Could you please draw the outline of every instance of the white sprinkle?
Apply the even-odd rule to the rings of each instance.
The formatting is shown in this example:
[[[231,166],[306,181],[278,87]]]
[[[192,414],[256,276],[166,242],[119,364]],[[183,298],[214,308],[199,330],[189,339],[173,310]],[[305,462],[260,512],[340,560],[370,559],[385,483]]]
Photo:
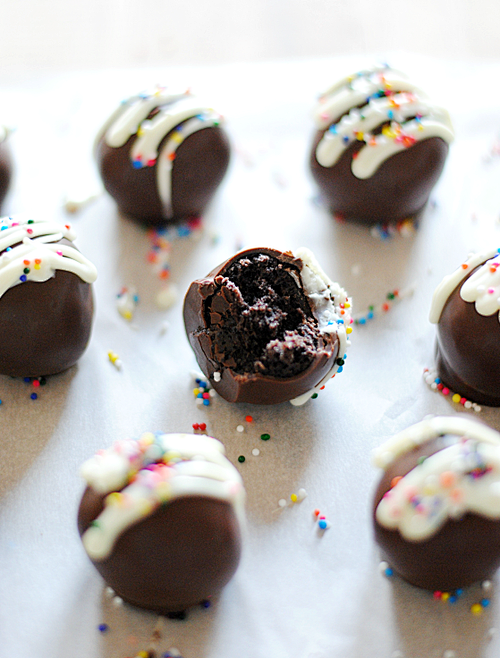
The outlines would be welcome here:
[[[434,382],[430,385],[431,389],[436,390],[437,388],[437,384]]]
[[[497,629],[495,627],[491,627],[487,632],[486,636],[489,641],[491,641],[496,634],[497,633]]]
[[[164,310],[166,310],[173,306],[176,302],[178,297],[178,293],[177,288],[174,284],[169,284],[158,293],[156,297],[156,302],[157,306]]]
[[[481,584],[483,591],[490,591],[492,588],[492,582],[489,580],[484,580]]]
[[[351,267],[351,274],[354,276],[359,276],[361,273],[361,266],[358,264],[356,264]]]
[[[200,406],[204,405],[203,404],[203,398],[198,398],[198,396],[195,400],[197,405]]]
[[[307,493],[305,489],[304,488],[300,488],[297,494],[298,500],[301,501],[305,499],[307,497]]]
[[[445,650],[443,654],[443,658],[456,658],[457,655],[455,651],[453,650]]]
[[[287,501],[284,499],[280,499],[278,502],[279,507],[283,508],[287,505]]]
[[[379,571],[384,574],[389,567],[389,564],[385,561],[381,561],[379,564]]]
[[[476,413],[478,413],[482,411],[481,405],[473,404],[473,408]]]
[[[115,596],[112,602],[115,607],[119,607],[123,604],[123,600],[121,597],[117,596]]]
[[[215,397],[217,394],[217,393],[214,389],[210,389],[209,394],[211,398]]]
[[[241,433],[244,432],[244,427],[242,425],[238,425],[236,428],[237,432]]]
[[[221,376],[220,372],[217,371],[213,373],[213,378],[215,382],[219,382],[221,380]]]
[[[464,407],[468,409],[470,409],[472,406],[472,402],[468,400],[464,403]]]
[[[252,451],[252,455],[257,456],[260,454],[260,450],[256,448],[255,447]]]
[[[113,589],[110,587],[106,587],[105,592],[106,596],[109,598],[110,598],[114,597],[115,593]]]

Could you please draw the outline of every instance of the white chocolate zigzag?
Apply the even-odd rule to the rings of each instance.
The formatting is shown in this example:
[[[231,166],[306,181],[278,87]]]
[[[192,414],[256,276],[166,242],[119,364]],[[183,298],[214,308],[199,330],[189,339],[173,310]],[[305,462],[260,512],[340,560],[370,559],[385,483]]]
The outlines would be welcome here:
[[[104,135],[107,146],[118,148],[124,145],[131,136],[136,135],[130,153],[131,164],[136,168],[150,167],[156,165],[156,174],[157,190],[163,205],[164,217],[170,220],[173,216],[171,181],[173,164],[177,148],[190,135],[200,130],[219,125],[222,120],[221,115],[209,108],[187,92],[183,93],[172,93],[161,86],[151,92],[137,95],[125,100],[106,123],[98,136]],[[160,144],[168,134],[167,139],[160,149]],[[147,118],[156,110],[158,111],[149,119]]]
[[[326,130],[316,149],[316,160],[324,167],[331,167],[335,165],[349,145],[356,141],[364,142],[364,146],[358,151],[351,164],[352,172],[359,180],[371,177],[386,159],[420,141],[433,137],[439,137],[448,143],[452,141],[454,136],[449,115],[445,110],[432,104],[423,92],[411,83],[400,73],[387,67],[377,67],[360,72],[341,81],[323,94],[315,112],[315,119],[318,129]],[[382,125],[384,126],[380,135],[371,133]]]
[[[458,519],[468,512],[475,513],[490,519],[500,519],[500,434],[485,426],[465,418],[451,417],[435,417],[423,421],[403,431],[381,446],[374,453],[374,462],[383,468],[387,468],[399,456],[435,438],[448,435],[450,441],[448,446],[426,458],[400,479],[383,497],[376,509],[376,518],[381,525],[390,529],[398,529],[401,535],[411,541],[423,541],[430,538],[450,519]]]
[[[73,246],[58,243],[63,238],[73,242],[75,235],[70,226],[39,219],[29,219],[15,216],[0,218],[0,297],[10,288],[28,281],[44,282],[53,277],[57,269],[72,272],[86,282],[91,284],[97,277],[96,267]]]
[[[159,506],[177,498],[188,496],[203,496],[229,502],[233,507],[240,526],[244,526],[244,508],[245,494],[241,478],[237,470],[225,457],[223,445],[216,439],[202,435],[157,433],[146,433],[138,440],[117,441],[110,449],[102,451],[82,465],[81,474],[90,486],[99,493],[106,494],[104,509],[91,526],[87,529],[82,538],[85,549],[92,559],[102,560],[111,554],[116,541],[123,532],[142,518],[151,515]]]

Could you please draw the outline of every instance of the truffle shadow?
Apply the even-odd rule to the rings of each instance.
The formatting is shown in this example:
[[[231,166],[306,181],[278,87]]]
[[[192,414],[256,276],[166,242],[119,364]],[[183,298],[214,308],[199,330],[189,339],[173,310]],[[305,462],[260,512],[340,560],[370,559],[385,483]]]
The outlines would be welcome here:
[[[64,409],[70,384],[77,372],[78,364],[66,371],[49,377],[44,388],[35,389],[21,379],[1,376],[2,400],[2,437],[0,443],[0,500],[19,483],[25,474],[35,462],[51,439]],[[30,395],[37,390],[38,399],[32,400]]]

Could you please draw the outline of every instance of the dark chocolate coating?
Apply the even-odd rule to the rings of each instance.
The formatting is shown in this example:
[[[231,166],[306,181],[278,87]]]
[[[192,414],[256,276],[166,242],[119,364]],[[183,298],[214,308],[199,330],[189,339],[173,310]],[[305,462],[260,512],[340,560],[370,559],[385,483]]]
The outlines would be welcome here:
[[[116,148],[108,146],[102,137],[98,145],[96,154],[98,166],[105,188],[115,200],[121,212],[146,225],[159,226],[202,215],[223,179],[229,163],[230,155],[230,145],[225,131],[219,127],[207,127],[188,136],[178,147],[172,169],[171,177],[173,218],[166,218],[157,189],[156,175],[156,166],[135,169],[130,158],[130,151],[137,135],[132,136],[123,146]],[[160,142],[160,151],[167,136]]]
[[[38,377],[62,372],[74,364],[83,353],[90,339],[93,315],[93,298],[91,285],[80,279],[77,275],[59,269],[52,278],[44,282],[27,281],[8,289],[0,299],[0,374],[18,377]]]
[[[228,402],[244,402],[256,404],[275,404],[290,400],[311,390],[329,371],[338,355],[339,343],[337,334],[321,334],[317,328],[317,323],[306,295],[298,283],[301,262],[292,256],[272,249],[258,248],[240,252],[217,267],[205,278],[194,281],[189,287],[184,302],[184,319],[187,335],[201,369],[210,380],[211,386]],[[225,278],[237,262],[261,255],[270,256],[276,268],[276,279],[285,271],[295,272],[295,278],[290,277],[290,286],[295,288],[295,300],[290,302],[291,294],[281,291],[281,299],[287,299],[289,305],[275,310],[267,301],[272,298],[268,290],[273,284],[266,284],[261,291],[252,291],[256,298],[250,310],[249,304],[240,302],[240,292],[232,292],[232,283],[228,286]],[[308,327],[308,344],[304,347],[302,334],[291,340],[297,343],[297,350],[292,349],[276,364],[264,364],[262,355],[275,340],[270,339],[267,345],[258,352],[253,351],[253,346],[258,343],[261,336],[267,336],[269,323],[279,324],[281,319],[274,321],[278,314],[289,316],[304,316]],[[310,335],[315,331],[315,346],[311,345]],[[216,371],[221,375],[220,381],[216,381],[213,376]],[[241,316],[242,320],[239,325],[234,322],[234,317]],[[275,339],[283,341],[283,331]],[[228,346],[224,355],[224,340]],[[292,333],[296,325],[289,325]],[[235,358],[242,362],[236,364]],[[250,283],[255,283],[252,276]]]
[[[441,175],[449,148],[447,143],[439,137],[434,137],[421,141],[390,157],[383,163],[372,176],[366,179],[358,179],[352,172],[351,166],[353,154],[360,150],[365,143],[356,140],[345,150],[336,164],[331,167],[324,167],[316,160],[316,148],[326,130],[317,131],[314,138],[310,158],[310,170],[331,212],[349,220],[365,224],[392,223],[417,216],[423,209],[433,188]]]
[[[449,519],[435,534],[425,541],[409,541],[402,537],[397,529],[388,529],[380,525],[375,517],[375,509],[385,493],[390,490],[393,477],[403,476],[416,466],[420,457],[429,456],[445,447],[443,437],[438,437],[400,456],[385,472],[379,484],[374,497],[373,517],[376,540],[390,564],[399,575],[413,585],[433,591],[448,591],[458,589],[492,576],[500,565],[500,521],[486,518],[469,512],[458,520]]]
[[[104,579],[120,597],[129,603],[165,614],[182,611],[218,593],[230,579],[238,567],[241,551],[241,533],[233,508],[228,502],[201,496],[188,496],[175,499],[129,528],[118,538],[110,556],[104,560],[92,562]],[[78,528],[81,536],[102,510],[104,497],[91,488],[86,488],[78,511]]]
[[[0,141],[0,208],[7,194],[10,184],[12,176],[12,169],[13,171],[11,152],[6,140]]]
[[[437,370],[442,382],[453,391],[477,403],[492,406],[500,406],[500,324],[497,312],[490,316],[483,316],[477,313],[474,302],[465,302],[460,296],[460,290],[467,276],[455,289],[448,299],[438,322],[436,350]]]

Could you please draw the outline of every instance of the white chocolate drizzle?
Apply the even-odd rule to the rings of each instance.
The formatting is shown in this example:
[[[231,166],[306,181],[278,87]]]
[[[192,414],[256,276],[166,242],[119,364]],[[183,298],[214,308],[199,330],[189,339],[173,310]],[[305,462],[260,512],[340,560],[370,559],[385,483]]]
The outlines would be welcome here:
[[[331,281],[322,269],[311,251],[306,248],[300,248],[293,254],[303,262],[300,274],[304,291],[311,303],[314,314],[318,322],[319,332],[326,334],[337,334],[339,341],[339,349],[338,354],[330,370],[314,388],[290,401],[294,406],[301,406],[323,387],[328,381],[343,370],[343,365],[346,358],[346,350],[350,343],[348,336],[352,330],[352,306],[351,301],[346,292],[338,283]]]
[[[244,526],[244,508],[245,494],[241,478],[237,470],[225,457],[223,445],[216,439],[202,435],[157,433],[146,433],[138,440],[117,441],[110,449],[100,452],[83,464],[81,473],[88,485],[101,494],[106,494],[104,510],[84,533],[82,539],[88,555],[95,560],[103,560],[110,555],[119,536],[140,519],[150,515],[161,505],[180,497],[191,496],[204,496],[228,502],[232,505],[240,525]]]
[[[174,93],[163,87],[158,87],[151,92],[139,94],[124,101],[106,123],[99,134],[98,139],[104,134],[105,143],[112,148],[118,148],[124,145],[131,136],[136,135],[130,153],[131,166],[137,169],[156,166],[156,180],[158,193],[163,205],[164,218],[169,219],[173,218],[172,197],[172,172],[177,148],[190,135],[200,130],[219,125],[222,121],[221,115],[209,108],[187,92],[181,93]]]
[[[385,469],[400,456],[440,436],[446,437],[448,445],[441,450],[422,460],[416,467],[400,478],[381,500],[376,510],[376,519],[384,527],[398,530],[403,537],[411,541],[424,541],[433,536],[448,519],[459,519],[469,512],[491,519],[500,519],[500,434],[485,426],[466,418],[454,417],[433,417],[425,420],[401,432],[374,451],[374,462]]]
[[[500,266],[500,256],[497,248],[478,254],[470,254],[465,262],[451,274],[444,277],[433,294],[429,319],[431,323],[438,324],[445,305],[450,296],[457,286],[467,277],[469,278],[463,285],[460,290],[460,297],[467,302],[475,302],[475,306],[478,313],[485,316],[500,312],[500,272],[496,272]],[[481,264],[483,265],[469,277],[470,273]]]
[[[324,167],[331,167],[335,165],[349,145],[356,141],[362,142],[364,146],[355,154],[351,166],[352,172],[358,179],[366,179],[373,176],[383,162],[393,155],[412,146],[417,142],[433,137],[439,137],[448,143],[454,139],[453,129],[447,111],[431,103],[425,94],[410,82],[400,73],[387,67],[377,67],[360,72],[341,81],[322,95],[314,115],[317,127],[325,132],[316,149],[317,162]],[[383,125],[381,134],[372,133]]]
[[[64,238],[72,242],[76,237],[69,224],[65,225],[49,221],[15,216],[0,218],[0,297],[10,288],[28,281],[43,282],[53,277],[57,269],[73,273],[89,284],[94,282],[97,277],[96,267],[73,246],[58,242]]]

